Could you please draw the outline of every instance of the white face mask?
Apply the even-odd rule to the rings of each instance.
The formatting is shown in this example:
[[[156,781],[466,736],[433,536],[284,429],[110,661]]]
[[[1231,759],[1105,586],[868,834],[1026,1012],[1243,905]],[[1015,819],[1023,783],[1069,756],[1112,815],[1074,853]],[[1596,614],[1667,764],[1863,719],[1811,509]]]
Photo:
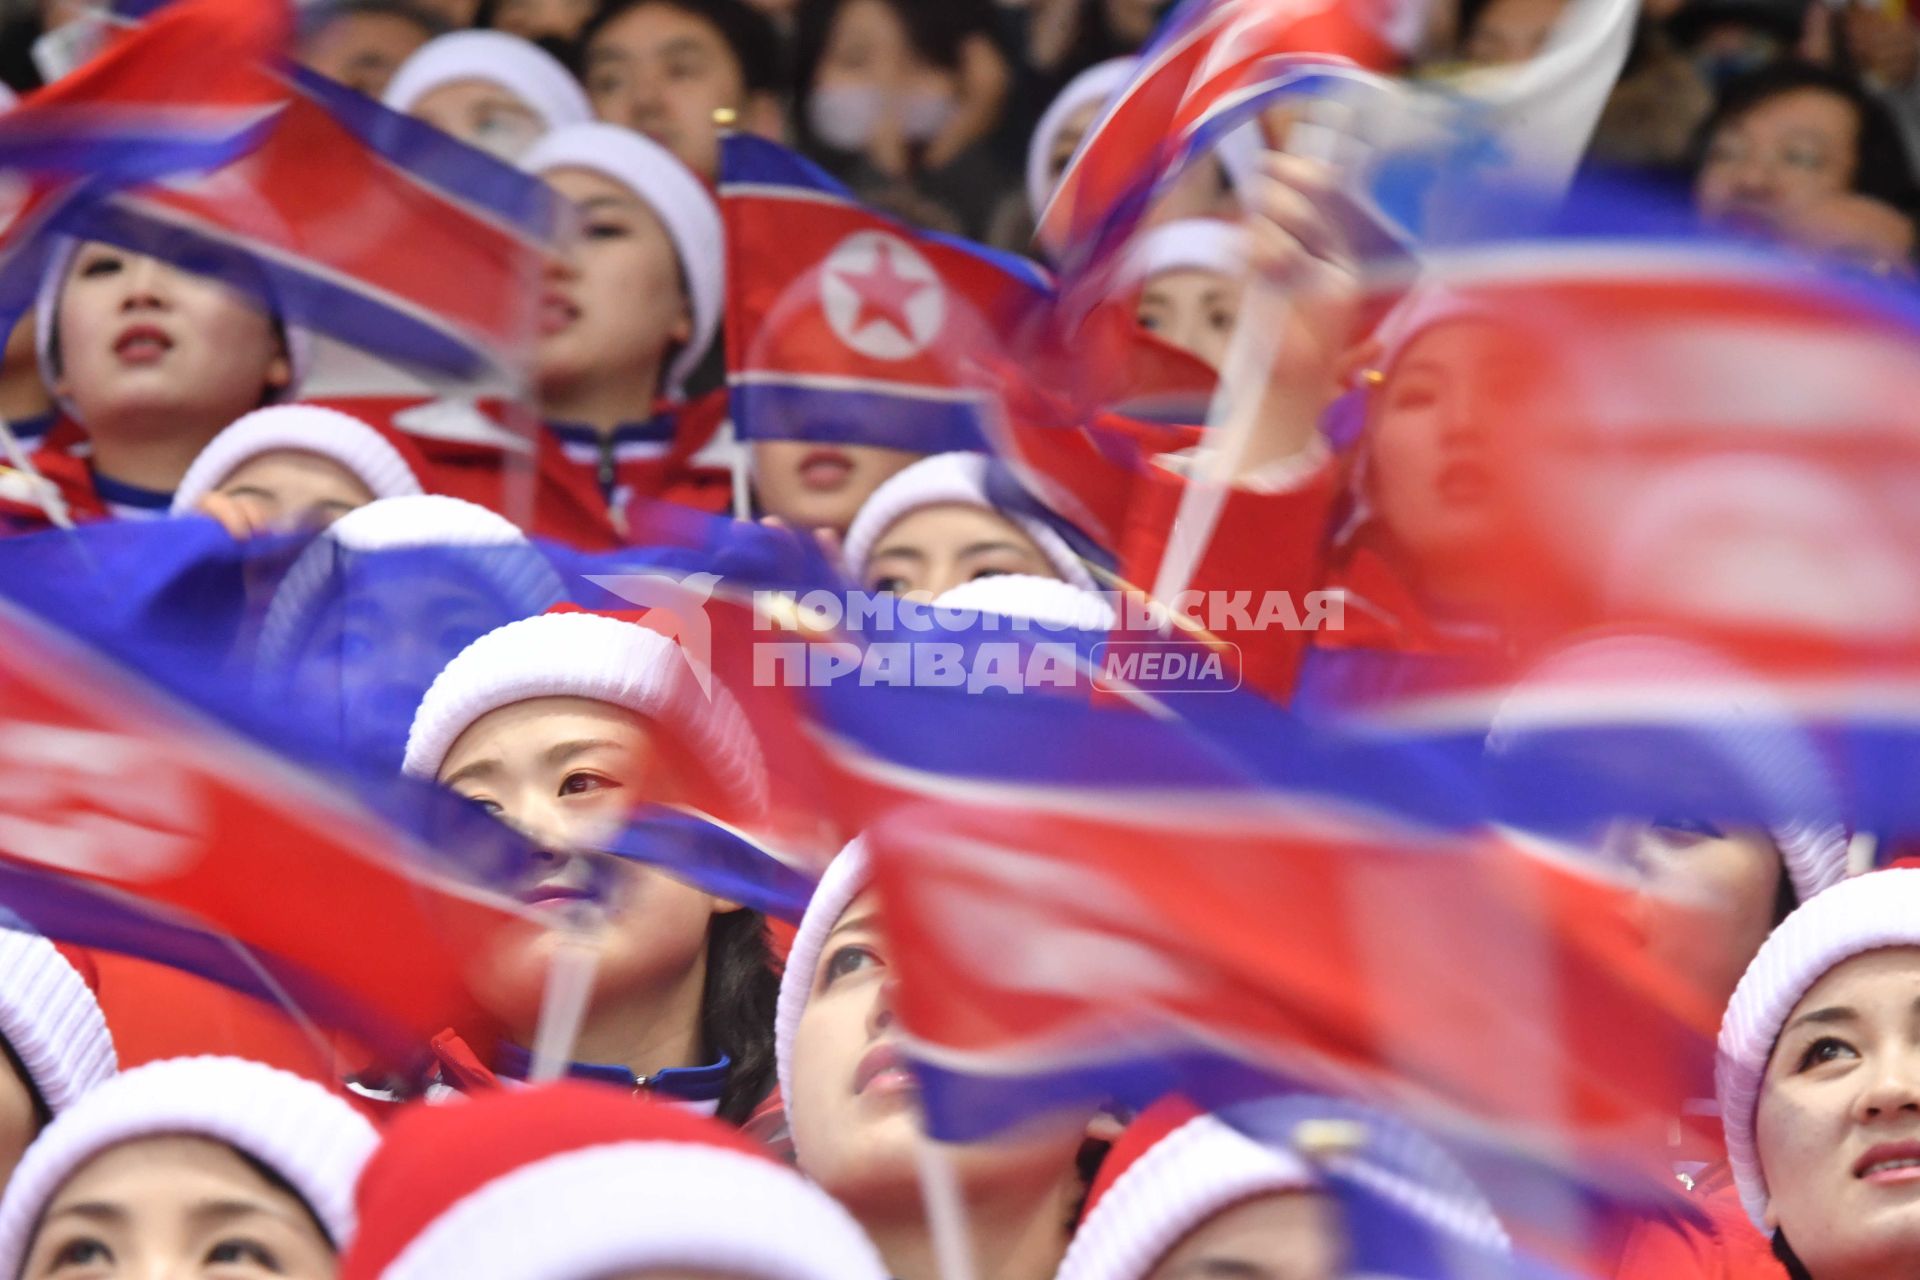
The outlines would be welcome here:
[[[880,120],[887,114],[896,118],[907,142],[926,144],[939,134],[955,112],[955,102],[946,95],[924,92],[896,95],[872,85],[827,85],[815,90],[808,101],[808,120],[813,131],[826,145],[842,151],[860,151],[870,142]]]

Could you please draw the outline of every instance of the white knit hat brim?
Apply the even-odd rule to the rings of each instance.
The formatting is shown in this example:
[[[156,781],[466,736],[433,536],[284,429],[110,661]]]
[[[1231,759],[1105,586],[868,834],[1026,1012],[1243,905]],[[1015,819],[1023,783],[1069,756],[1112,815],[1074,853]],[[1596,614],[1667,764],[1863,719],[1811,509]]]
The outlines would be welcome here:
[[[941,594],[932,602],[935,608],[974,613],[991,614],[1036,624],[1041,627],[1105,633],[1112,630],[1117,620],[1114,608],[1099,594],[1056,579],[1024,574],[1002,574],[968,581]]]
[[[1038,519],[1001,510],[990,500],[987,490],[988,458],[978,453],[950,452],[919,459],[881,484],[862,505],[848,529],[843,548],[843,567],[852,581],[864,582],[869,558],[881,537],[897,522],[913,512],[934,506],[957,505],[993,513],[1015,525],[1032,541],[1061,580],[1087,592],[1099,589],[1090,571],[1061,535]]]
[[[1256,1196],[1313,1190],[1319,1183],[1311,1167],[1297,1155],[1258,1144],[1211,1115],[1199,1115],[1154,1144],[1115,1180],[1077,1229],[1056,1280],[1142,1280],[1181,1239],[1219,1213]]]
[[[1208,272],[1239,281],[1245,274],[1249,240],[1243,227],[1219,218],[1189,218],[1161,224],[1138,238],[1127,250],[1120,278],[1122,288],[1131,288],[1164,273],[1184,270]]]
[[[497,590],[502,600],[528,614],[540,613],[563,599],[564,585],[548,560],[530,544],[523,531],[499,514],[477,504],[444,495],[422,494],[379,499],[344,515],[308,546],[286,573],[269,604],[258,647],[260,666],[273,671],[289,660],[309,638],[316,603],[329,598],[329,590],[336,587],[345,552],[370,553],[436,548],[460,555],[460,563]]]
[[[573,1280],[648,1268],[716,1271],[748,1280],[884,1280],[886,1273],[875,1249],[845,1209],[798,1174],[765,1159],[711,1146],[670,1142],[623,1142],[561,1153],[519,1168],[463,1198],[440,1215],[383,1270],[380,1280],[447,1280],[451,1277],[484,1277],[488,1280]]]
[[[536,45],[513,35],[493,30],[465,30],[436,37],[420,47],[400,65],[382,96],[383,105],[396,112],[406,113],[431,92],[451,84],[467,81],[483,81],[507,90],[534,112],[549,130],[593,120],[591,104],[580,84],[557,59]]]
[[[1716,1089],[1731,1169],[1747,1216],[1763,1231],[1769,1192],[1755,1142],[1754,1121],[1767,1066],[1785,1021],[1804,996],[1829,971],[1854,956],[1883,948],[1920,946],[1920,868],[1896,868],[1874,872],[1837,883],[1806,902],[1772,932],[1743,975],[1726,1009],[1719,1035],[1716,1065]]]
[[[1045,110],[1029,140],[1026,158],[1025,185],[1031,211],[1036,220],[1044,210],[1054,191],[1049,162],[1056,140],[1067,119],[1077,111],[1091,104],[1104,105],[1133,73],[1139,63],[1136,57],[1121,57],[1098,63],[1081,72],[1065,85]]]
[[[0,1034],[12,1048],[50,1112],[57,1116],[117,1072],[117,1055],[98,1001],[77,970],[44,938],[14,929],[0,929]]]
[[[670,364],[665,390],[671,398],[683,398],[688,379],[704,359],[718,332],[725,290],[722,224],[717,205],[699,178],[668,150],[630,129],[596,122],[559,127],[542,138],[519,163],[526,172],[543,175],[562,168],[584,168],[624,185],[656,212],[675,248],[692,312],[692,335]]]
[[[355,476],[378,499],[422,494],[419,481],[395,447],[369,425],[347,414],[316,405],[286,404],[252,411],[228,426],[207,445],[191,464],[176,491],[171,509],[174,516],[190,513],[242,465],[268,452],[291,451],[316,455],[332,461]]]
[[[495,710],[538,697],[578,697],[622,707],[671,730],[734,802],[757,814],[766,805],[766,770],[750,725],[725,686],[709,679],[711,698],[703,691],[687,654],[666,636],[630,622],[591,613],[553,613],[516,621],[480,637],[453,659],[430,686],[413,719],[402,766],[408,774],[435,778],[453,744],[475,721]]]
[[[775,1033],[776,1069],[782,1097],[793,1098],[792,1049],[797,1027],[810,1000],[814,976],[827,938],[849,905],[870,884],[870,856],[863,838],[856,837],[835,856],[818,882],[797,929],[781,977],[776,1010]]]
[[[160,1136],[203,1136],[245,1153],[285,1179],[312,1210],[336,1247],[345,1247],[356,1227],[353,1193],[361,1168],[379,1142],[373,1126],[349,1105],[315,1083],[263,1064],[236,1058],[200,1057],[154,1062],[109,1079],[53,1121],[27,1151],[0,1200],[0,1275],[18,1275],[41,1215],[58,1191],[91,1159],[125,1142]]]

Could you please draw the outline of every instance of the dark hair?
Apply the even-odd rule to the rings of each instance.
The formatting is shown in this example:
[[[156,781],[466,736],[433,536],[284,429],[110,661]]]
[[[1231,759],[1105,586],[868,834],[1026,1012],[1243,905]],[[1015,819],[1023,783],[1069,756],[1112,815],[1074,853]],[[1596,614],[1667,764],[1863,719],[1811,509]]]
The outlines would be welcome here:
[[[1776,891],[1772,920],[1773,927],[1777,928],[1800,904],[1799,895],[1785,867],[1784,855],[1782,855],[1782,866]]]
[[[314,37],[338,19],[359,16],[382,16],[395,18],[412,23],[431,39],[448,33],[452,28],[444,19],[408,0],[337,0],[337,2],[318,4],[304,11],[298,17],[298,38],[303,42]]]
[[[583,63],[596,39],[609,24],[643,7],[653,5],[669,7],[703,21],[715,29],[733,55],[748,93],[779,93],[783,87],[783,68],[780,37],[770,18],[742,0],[613,0],[587,21],[576,42]]]
[[[1909,215],[1916,206],[1915,178],[1899,125],[1889,111],[1851,75],[1797,60],[1785,59],[1729,80],[1695,135],[1688,166],[1689,176],[1697,180],[1715,133],[1770,100],[1797,91],[1819,91],[1841,99],[1853,109],[1858,125],[1856,160],[1850,186],[1852,192],[1880,200]]]
[[[983,0],[939,0],[938,4],[916,0],[880,0],[900,19],[912,50],[928,63],[949,70],[958,70],[964,43],[973,35],[993,36],[993,12]],[[847,0],[803,0],[796,10],[794,32],[795,90],[803,100],[810,92],[835,22]]]
[[[1076,1152],[1075,1168],[1081,1187],[1070,1212],[1067,1228],[1069,1236],[1078,1229],[1084,1218],[1093,1185],[1097,1180],[1101,1168],[1114,1143],[1106,1139],[1088,1137],[1083,1140]]]
[[[34,1117],[36,1132],[43,1130],[51,1122],[52,1112],[38,1085],[13,1046],[4,1036],[0,1036],[0,1050],[4,1051],[6,1061],[29,1095]]]
[[[1771,1243],[1771,1252],[1782,1264],[1790,1280],[1812,1280],[1810,1272],[1793,1251],[1782,1232],[1775,1231]]]
[[[732,1063],[716,1114],[720,1119],[737,1125],[745,1122],[772,1091],[776,1075],[773,1030],[779,987],[763,914],[743,909],[715,917],[708,931],[707,968],[700,1015],[701,1037],[710,1058],[725,1054]]]

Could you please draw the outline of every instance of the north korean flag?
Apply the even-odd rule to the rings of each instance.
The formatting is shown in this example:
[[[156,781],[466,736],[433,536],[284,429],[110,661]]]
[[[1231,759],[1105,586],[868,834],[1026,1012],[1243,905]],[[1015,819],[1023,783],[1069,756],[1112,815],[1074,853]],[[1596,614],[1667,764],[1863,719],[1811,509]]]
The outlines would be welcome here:
[[[1050,284],[1038,268],[1025,260],[960,240],[917,230],[863,206],[817,167],[773,142],[736,135],[723,143],[720,189],[728,243],[727,356],[734,423],[741,437],[874,445],[924,452],[984,449],[989,435],[982,415],[992,410],[993,368],[1041,345],[1051,312]]]

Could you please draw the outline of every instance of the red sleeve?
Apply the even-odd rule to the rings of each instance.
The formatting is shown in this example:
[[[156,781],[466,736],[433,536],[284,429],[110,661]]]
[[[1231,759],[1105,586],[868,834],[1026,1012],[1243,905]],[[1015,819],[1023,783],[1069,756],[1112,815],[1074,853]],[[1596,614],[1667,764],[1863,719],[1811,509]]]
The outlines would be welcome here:
[[[1272,493],[1237,487],[1229,490],[1213,534],[1189,584],[1189,590],[1204,593],[1198,619],[1218,637],[1236,646],[1244,684],[1282,702],[1290,696],[1312,631],[1285,624],[1289,618],[1307,619],[1310,603],[1306,597],[1324,584],[1332,513],[1339,493],[1337,465],[1330,461],[1294,486]],[[1119,551],[1121,577],[1149,591],[1161,565],[1187,481],[1165,466],[1152,465],[1138,477]]]

